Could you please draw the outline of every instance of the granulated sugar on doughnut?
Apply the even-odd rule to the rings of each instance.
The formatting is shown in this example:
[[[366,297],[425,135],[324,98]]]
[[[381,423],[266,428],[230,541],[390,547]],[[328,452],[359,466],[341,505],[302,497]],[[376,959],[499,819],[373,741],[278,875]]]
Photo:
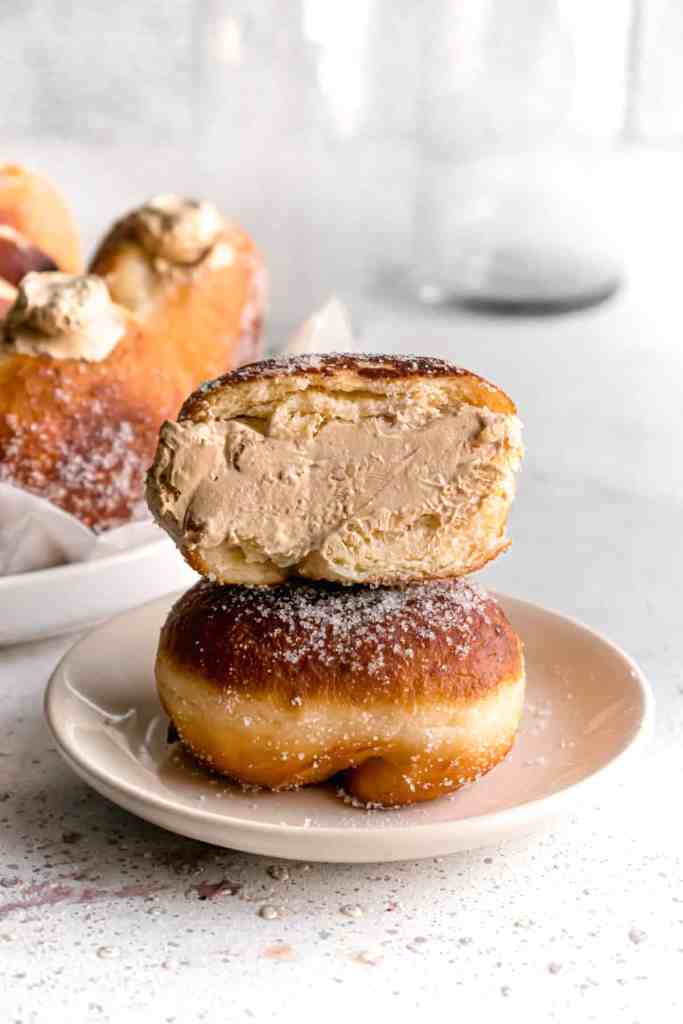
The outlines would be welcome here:
[[[493,768],[511,748],[522,712],[525,681],[522,645],[497,601],[463,580],[415,584],[404,588],[354,587],[294,580],[272,589],[198,583],[176,603],[163,627],[155,665],[159,697],[186,749],[211,768],[244,784],[283,790],[335,777],[352,800],[382,806],[406,805],[453,792]]]

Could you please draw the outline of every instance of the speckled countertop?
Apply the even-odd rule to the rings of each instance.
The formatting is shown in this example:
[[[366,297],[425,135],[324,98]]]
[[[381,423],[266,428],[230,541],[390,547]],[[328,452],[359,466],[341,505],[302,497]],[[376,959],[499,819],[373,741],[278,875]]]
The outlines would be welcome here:
[[[0,651],[0,1020],[10,1022],[164,1022],[303,1021],[370,1020],[378,1010],[395,1020],[493,1019],[642,1024],[680,1022],[683,1012],[679,981],[683,967],[683,889],[681,799],[683,784],[683,671],[681,667],[683,461],[680,457],[683,364],[677,260],[652,261],[653,241],[646,237],[632,260],[630,284],[615,300],[595,310],[555,320],[508,321],[365,304],[362,324],[369,346],[450,356],[490,377],[516,397],[526,426],[527,459],[511,527],[514,549],[481,577],[493,586],[579,617],[626,647],[648,673],[658,701],[657,738],[637,772],[612,779],[551,831],[484,850],[424,862],[349,867],[279,862],[202,845],[145,824],[96,795],[59,761],[42,720],[41,698],[47,676],[72,639],[60,639]]]

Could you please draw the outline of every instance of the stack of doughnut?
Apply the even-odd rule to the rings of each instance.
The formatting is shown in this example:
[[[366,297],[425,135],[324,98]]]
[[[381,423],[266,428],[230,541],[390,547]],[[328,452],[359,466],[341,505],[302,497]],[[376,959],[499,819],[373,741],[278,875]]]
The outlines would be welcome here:
[[[144,480],[163,420],[176,415],[186,394],[205,380],[256,357],[265,298],[265,274],[262,260],[245,232],[227,220],[213,204],[169,195],[157,196],[116,223],[99,246],[86,274],[81,265],[76,231],[62,201],[50,184],[18,167],[0,168],[0,480],[49,500],[97,532],[120,525],[145,513]]]
[[[465,578],[507,548],[506,522],[522,452],[520,426],[513,403],[501,390],[476,375],[436,358],[354,355],[287,356],[245,366],[200,387],[185,401],[177,421],[164,423],[146,485],[150,511],[203,579],[176,602],[162,628],[156,663],[157,693],[171,721],[171,735],[207,767],[246,786],[282,790],[332,779],[347,802],[372,807],[400,807],[452,793],[492,769],[511,749],[522,713],[525,680],[522,645],[497,601]]]

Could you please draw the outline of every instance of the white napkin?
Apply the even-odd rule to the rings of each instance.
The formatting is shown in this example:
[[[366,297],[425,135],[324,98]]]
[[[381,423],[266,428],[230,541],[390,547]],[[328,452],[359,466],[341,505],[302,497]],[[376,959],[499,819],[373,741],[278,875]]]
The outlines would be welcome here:
[[[69,563],[94,559],[139,546],[162,537],[163,533],[151,519],[133,522],[97,535],[77,519],[50,502],[7,483],[0,483],[0,577]]]
[[[339,300],[333,296],[322,308],[314,313],[293,333],[284,349],[285,354],[306,354],[355,351],[355,343],[347,310]]]
[[[136,521],[98,535],[52,503],[7,483],[0,483],[0,577],[47,568],[62,564],[90,560],[134,548],[165,536],[151,519]],[[285,348],[286,353],[307,353],[354,350],[354,341],[346,308],[334,297],[321,309],[308,318],[294,333]]]

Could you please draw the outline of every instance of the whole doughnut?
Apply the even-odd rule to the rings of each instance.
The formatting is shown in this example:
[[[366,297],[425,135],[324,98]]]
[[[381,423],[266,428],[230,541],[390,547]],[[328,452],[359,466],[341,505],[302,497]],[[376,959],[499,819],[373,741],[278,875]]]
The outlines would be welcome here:
[[[245,784],[281,789],[319,782],[338,774],[345,793],[361,803],[386,806],[410,804],[453,792],[493,768],[509,752],[521,717],[525,683],[522,645],[497,601],[464,580],[427,582],[403,588],[348,588],[338,584],[298,581],[269,589],[198,583],[175,604],[162,630],[155,666],[159,697],[186,749],[214,770]]]

